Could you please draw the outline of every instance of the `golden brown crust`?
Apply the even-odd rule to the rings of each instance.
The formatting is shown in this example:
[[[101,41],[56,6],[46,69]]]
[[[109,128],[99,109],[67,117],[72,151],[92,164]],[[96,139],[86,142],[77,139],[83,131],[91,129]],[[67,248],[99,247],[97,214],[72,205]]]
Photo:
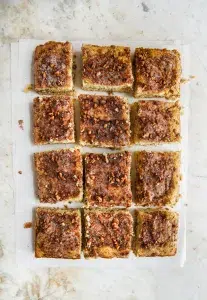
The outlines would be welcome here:
[[[131,182],[130,178],[131,158],[131,153],[126,151],[124,152],[108,154],[95,154],[91,153],[85,155],[85,200],[87,205],[90,206],[108,207],[113,206],[122,206],[127,207],[131,206],[132,201]]]
[[[180,168],[180,152],[159,152],[141,151],[136,153],[136,159],[135,166],[136,170],[135,191],[135,203],[140,206],[155,206],[159,207],[166,206],[174,206],[178,200],[179,194]]]
[[[140,101],[133,104],[131,109],[132,119],[132,139],[135,144],[155,144],[166,143],[179,142],[181,137],[180,134],[180,106],[179,102],[167,102],[151,100],[145,101]]]
[[[140,48],[136,48],[135,53],[134,59],[135,69],[135,90],[134,95],[136,98],[145,97],[164,97],[167,99],[178,99],[180,95],[181,66],[180,53],[176,50],[158,49]]]
[[[83,65],[82,78],[83,88],[87,90],[94,90],[117,91],[131,91],[133,83],[132,66],[131,62],[130,49],[129,47],[115,46],[108,46],[86,45],[82,45],[82,53]]]
[[[127,257],[131,249],[132,231],[133,231],[132,226],[133,221],[131,214],[127,210],[119,209],[115,210],[109,209],[96,209],[90,210],[86,209],[84,212],[85,226],[85,239],[84,256],[87,258],[94,258],[101,257],[105,258],[122,257]]]
[[[75,143],[74,124],[74,113],[73,100],[71,97],[63,95],[64,96],[60,96],[44,97],[45,98],[38,97],[33,100],[33,112],[34,128],[33,132],[34,136],[34,143],[37,144],[62,143]]]
[[[80,258],[81,252],[81,215],[79,209],[69,209],[43,208],[36,208],[35,239],[35,257],[40,258],[46,257],[49,258],[57,258],[76,259]]]
[[[34,160],[37,177],[37,190],[40,202],[49,203],[56,203],[60,201],[82,201],[83,187],[83,182],[82,175],[83,177],[82,157],[80,151],[77,149],[65,149],[63,150],[52,151],[37,153],[34,154]]]
[[[129,106],[127,102],[123,97],[115,96],[87,95],[79,95],[80,107],[80,144],[85,145],[102,147],[119,148],[130,145],[130,127]]]
[[[57,93],[68,92],[72,91],[73,87],[72,68],[72,59],[73,61],[72,47],[71,43],[67,42],[64,43],[51,41],[41,45],[37,46],[35,50],[34,59],[34,87],[36,92],[48,94]]]
[[[149,209],[145,210],[136,210],[136,217],[137,225],[136,223],[135,247],[134,251],[136,256],[174,256],[177,251],[177,246],[178,224],[178,213],[166,210],[156,210]]]

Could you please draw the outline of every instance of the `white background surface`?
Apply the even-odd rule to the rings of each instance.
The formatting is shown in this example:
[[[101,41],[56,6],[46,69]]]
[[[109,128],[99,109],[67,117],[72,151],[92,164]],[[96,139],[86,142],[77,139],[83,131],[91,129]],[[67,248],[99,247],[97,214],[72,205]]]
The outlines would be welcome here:
[[[4,7],[0,4],[0,37],[2,43],[0,47],[0,99],[1,103],[0,116],[0,262],[0,299],[7,300],[19,299],[26,300],[92,299],[161,300],[167,299],[172,300],[206,300],[207,290],[206,280],[207,268],[207,142],[207,120],[206,116],[207,108],[207,40],[206,36],[207,22],[207,1],[179,0],[136,1],[70,1],[43,1],[24,0],[17,6]],[[10,91],[10,56],[8,43],[20,38],[59,39],[90,39],[99,38],[103,39],[162,40],[179,39],[186,43],[191,43],[192,73],[196,77],[191,83],[192,92],[191,107],[190,133],[189,194],[189,203],[187,209],[187,262],[183,269],[175,268],[168,270],[152,270],[148,269],[131,272],[110,271],[106,269],[102,271],[81,269],[41,269],[36,272],[22,268],[18,270],[15,266],[14,256],[15,240],[13,185],[11,163],[11,114]]]

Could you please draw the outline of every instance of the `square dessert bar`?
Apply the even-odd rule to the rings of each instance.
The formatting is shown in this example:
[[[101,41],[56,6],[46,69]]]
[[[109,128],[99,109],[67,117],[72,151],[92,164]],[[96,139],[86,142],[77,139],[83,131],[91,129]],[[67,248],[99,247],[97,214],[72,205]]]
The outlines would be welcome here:
[[[87,205],[90,206],[108,207],[113,206],[122,206],[126,207],[131,206],[132,201],[131,182],[130,174],[131,164],[131,153],[124,151],[126,152],[107,154],[95,154],[91,153],[85,155],[85,200]]]
[[[136,48],[135,53],[134,59],[135,71],[135,88],[134,95],[136,98],[145,97],[164,97],[167,99],[175,99],[179,98],[180,94],[181,67],[180,53],[176,50],[158,49],[140,48]]]
[[[37,178],[37,193],[41,202],[48,203],[56,203],[60,201],[66,201],[64,202],[73,201],[82,201],[83,191],[83,174],[82,157],[80,151],[77,149],[63,149],[65,150],[60,150],[37,153],[34,154],[34,160]]]
[[[130,143],[130,125],[129,106],[127,101],[125,98],[117,96],[88,95],[79,95],[80,109],[80,145],[115,148],[120,148],[124,146],[128,146]]]
[[[87,209],[84,211],[85,229],[85,235],[84,256],[87,258],[93,258],[100,257],[104,258],[123,257],[127,257],[131,249],[131,245],[133,228],[133,222],[131,214],[127,210],[119,209],[95,209],[91,210]]]
[[[108,46],[86,45],[82,45],[82,60],[83,64],[82,77],[82,83],[83,89],[88,90],[113,91],[126,92],[132,90],[133,82],[132,67],[130,51],[130,47],[116,46]]]
[[[40,208],[36,208],[35,229],[35,257],[40,258],[55,258],[76,259],[80,258],[81,252],[81,246],[82,242],[81,233],[81,212],[77,209],[71,209],[49,208],[42,208],[38,207]]]
[[[179,218],[178,213],[166,210],[156,210],[149,209],[145,210],[136,210],[136,226],[134,244],[134,252],[136,256],[143,256],[147,257],[154,256],[174,256],[177,251],[177,242],[178,228]]]
[[[37,46],[35,50],[34,57],[34,85],[35,91],[41,94],[52,94],[54,93],[59,94],[73,91],[73,81],[72,70],[73,58],[72,47],[71,43],[67,42],[57,42],[51,41],[41,45]]]
[[[153,152],[142,151],[136,152],[135,167],[136,171],[135,188],[135,203],[140,206],[155,206],[159,207],[166,206],[173,206],[177,203],[179,196],[179,184],[181,175],[180,172],[180,152]]]
[[[66,95],[62,95],[62,96],[38,97],[33,100],[33,127],[34,143],[37,144],[62,143],[75,143],[74,113],[73,99]]]
[[[181,137],[180,130],[180,105],[177,100],[177,102],[167,102],[150,100],[146,101],[140,101],[133,104],[131,108],[132,136],[132,142],[136,144],[146,145],[149,144],[160,144],[165,143],[180,142]]]

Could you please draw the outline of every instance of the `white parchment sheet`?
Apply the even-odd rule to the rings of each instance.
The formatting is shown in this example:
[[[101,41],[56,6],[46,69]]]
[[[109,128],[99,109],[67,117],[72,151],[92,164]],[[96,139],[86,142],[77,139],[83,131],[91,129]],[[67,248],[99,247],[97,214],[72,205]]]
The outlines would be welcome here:
[[[33,156],[34,152],[73,147],[78,145],[64,145],[52,145],[34,146],[32,139],[32,118],[31,111],[33,98],[38,95],[33,92],[25,93],[23,90],[28,84],[33,83],[32,66],[33,53],[36,46],[47,41],[31,40],[21,40],[17,43],[11,44],[11,72],[12,94],[12,113],[13,153],[13,167],[15,186],[15,193],[16,205],[15,209],[16,217],[16,253],[17,263],[29,267],[48,267],[67,266],[102,268],[147,268],[160,267],[164,268],[169,267],[183,266],[186,256],[186,232],[185,209],[187,198],[188,132],[188,115],[190,95],[190,91],[189,84],[182,85],[181,92],[181,103],[183,108],[181,118],[182,141],[181,144],[177,144],[153,146],[135,146],[127,148],[129,151],[146,150],[182,150],[182,179],[180,187],[181,198],[174,209],[179,212],[179,228],[178,251],[175,257],[153,258],[136,258],[132,252],[128,259],[93,259],[87,260],[82,257],[80,260],[60,259],[36,259],[34,256],[34,229],[24,229],[24,223],[33,220],[34,208],[39,205],[44,206],[40,204],[35,193],[35,180],[33,166]],[[77,94],[84,93],[91,93],[81,90],[80,72],[81,66],[80,52],[82,43],[100,44],[109,45],[125,45],[131,47],[132,55],[136,46],[177,49],[181,52],[182,58],[182,78],[189,78],[189,47],[181,45],[176,42],[159,42],[127,41],[95,41],[72,41],[73,47],[77,65],[75,80],[75,87]],[[82,147],[81,152],[112,152],[112,150]],[[19,128],[18,120],[24,120],[24,130]],[[137,100],[131,96],[126,94],[130,104]],[[67,205],[70,207],[79,207],[83,204],[74,204]],[[96,94],[107,94],[103,92],[96,92]],[[22,175],[17,172],[22,170]]]

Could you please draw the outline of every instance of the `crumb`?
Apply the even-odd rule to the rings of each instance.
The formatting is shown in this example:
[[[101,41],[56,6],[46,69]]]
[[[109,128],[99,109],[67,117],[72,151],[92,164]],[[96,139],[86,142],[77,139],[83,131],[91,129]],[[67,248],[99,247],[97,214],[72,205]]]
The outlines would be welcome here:
[[[27,93],[33,90],[33,84],[27,84],[24,89],[23,91],[26,93]]]
[[[25,221],[24,226],[25,229],[32,228],[32,222],[26,222]]]
[[[181,84],[184,84],[190,82],[191,80],[197,78],[193,75],[190,75],[189,78],[181,78]]]
[[[187,208],[188,204],[187,203],[183,205],[185,205]]]
[[[189,82],[190,80],[191,79],[181,78],[181,83],[184,84]]]
[[[114,95],[113,91],[108,91],[108,93],[107,91],[108,95]]]
[[[20,171],[17,172],[21,175],[22,173],[21,169]]]
[[[24,130],[24,126],[22,125],[24,125],[24,121],[22,120],[18,120],[19,128],[23,130]]]

